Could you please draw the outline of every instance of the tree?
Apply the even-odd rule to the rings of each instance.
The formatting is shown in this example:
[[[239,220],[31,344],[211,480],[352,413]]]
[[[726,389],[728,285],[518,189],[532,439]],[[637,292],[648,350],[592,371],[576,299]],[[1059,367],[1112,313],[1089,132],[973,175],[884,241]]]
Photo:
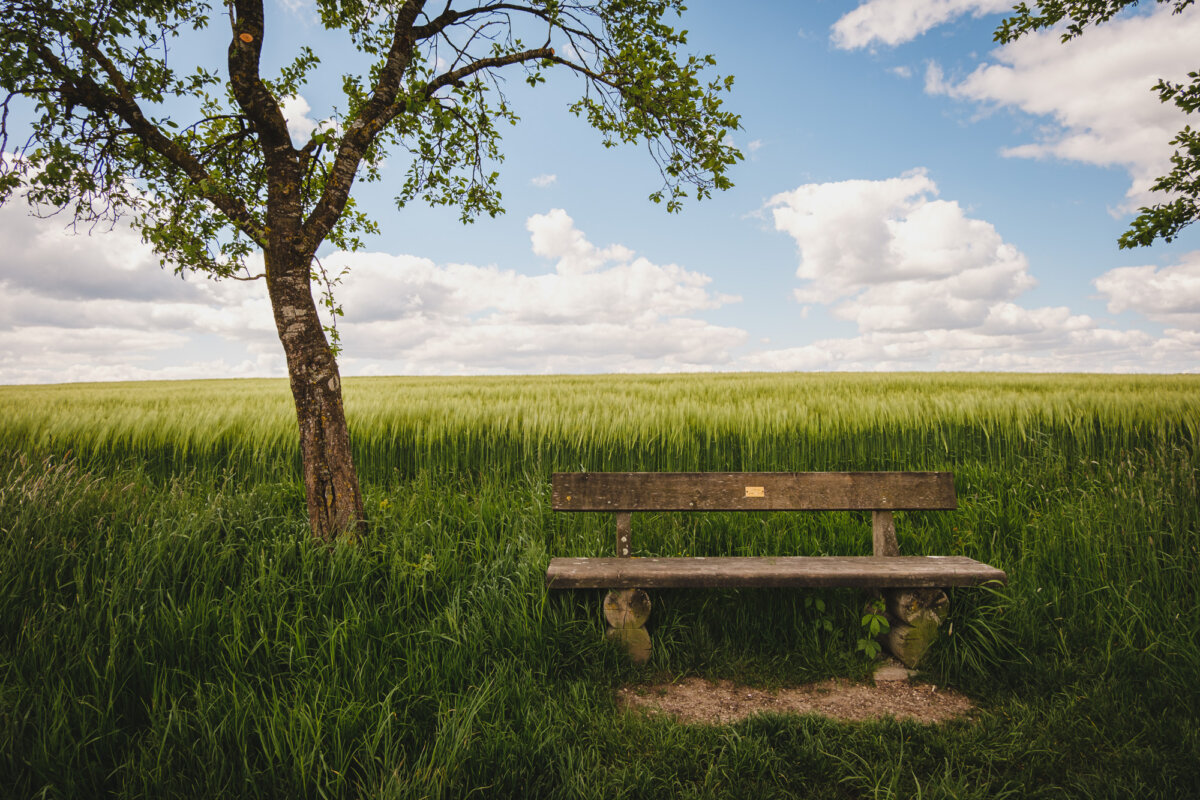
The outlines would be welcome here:
[[[7,93],[0,122],[0,203],[22,194],[38,213],[69,212],[76,223],[130,219],[166,266],[219,278],[264,279],[286,361],[298,421],[308,515],[316,537],[365,532],[366,518],[351,453],[335,351],[318,316],[314,285],[334,314],[340,314],[315,256],[323,243],[356,250],[377,223],[356,207],[350,193],[356,179],[379,180],[384,156],[406,153],[409,167],[395,202],[399,209],[416,200],[459,208],[463,222],[503,212],[493,163],[500,160],[500,124],[517,122],[501,77],[514,72],[536,86],[551,68],[576,74],[582,95],[569,109],[599,131],[605,146],[644,141],[659,168],[663,185],[649,197],[675,212],[690,191],[698,200],[731,185],[726,170],[741,157],[727,136],[739,119],[721,107],[733,78],[701,80],[713,57],[681,54],[688,39],[663,19],[683,12],[682,0],[476,0],[458,8],[450,0],[427,12],[425,0],[315,0],[324,28],[339,32],[371,66],[368,72],[341,75],[345,107],[305,142],[293,143],[280,105],[304,85],[321,61],[306,45],[273,77],[263,76],[261,57],[269,23],[261,0],[225,0],[222,16],[228,16],[227,77],[208,64],[181,72],[168,57],[183,36],[204,37],[213,9],[206,0],[3,0],[0,18],[0,84]],[[9,107],[20,97],[36,108],[25,143],[9,152]],[[251,276],[247,259],[260,250],[264,273]]]
[[[1171,199],[1150,207],[1142,207],[1129,229],[1117,239],[1121,248],[1148,246],[1158,239],[1170,242],[1187,226],[1200,219],[1200,133],[1187,125],[1169,143],[1177,148],[1171,159],[1173,167],[1168,174],[1157,179],[1151,190],[1164,193]],[[1061,36],[1063,43],[1079,37],[1087,26],[1104,24],[1127,7],[1137,5],[1137,0],[1039,0],[1032,10],[1023,2],[1014,7],[1014,14],[1003,21],[993,37],[999,43],[1009,43],[1030,32],[1050,28],[1065,20],[1069,20]],[[1189,115],[1200,109],[1200,70],[1187,73],[1192,82],[1185,85],[1160,79],[1153,88],[1162,102],[1172,102]],[[1160,3],[1172,2],[1176,15],[1192,4],[1193,0],[1156,0]]]

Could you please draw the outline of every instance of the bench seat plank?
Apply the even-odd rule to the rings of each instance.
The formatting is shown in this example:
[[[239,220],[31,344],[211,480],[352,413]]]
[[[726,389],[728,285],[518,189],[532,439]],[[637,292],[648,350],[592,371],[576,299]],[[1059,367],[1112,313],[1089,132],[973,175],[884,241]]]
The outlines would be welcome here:
[[[981,585],[990,581],[1007,582],[1007,575],[1001,570],[964,556],[816,557],[790,557],[553,558],[547,571],[546,584],[551,589],[591,588],[716,588],[739,587],[826,587],[913,588]]]

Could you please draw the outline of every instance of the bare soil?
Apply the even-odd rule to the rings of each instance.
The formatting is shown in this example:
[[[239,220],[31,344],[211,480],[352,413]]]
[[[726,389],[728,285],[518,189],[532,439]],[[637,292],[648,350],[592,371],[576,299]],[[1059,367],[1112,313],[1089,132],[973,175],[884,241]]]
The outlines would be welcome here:
[[[915,684],[905,680],[882,680],[871,683],[852,683],[841,678],[796,687],[771,690],[739,685],[727,680],[714,682],[694,677],[677,682],[619,688],[617,695],[618,706],[628,712],[669,715],[684,723],[714,725],[734,723],[758,713],[791,714],[814,714],[845,722],[877,720],[889,717],[916,721],[925,724],[936,724],[967,715],[975,708],[969,698],[956,691],[927,684]]]

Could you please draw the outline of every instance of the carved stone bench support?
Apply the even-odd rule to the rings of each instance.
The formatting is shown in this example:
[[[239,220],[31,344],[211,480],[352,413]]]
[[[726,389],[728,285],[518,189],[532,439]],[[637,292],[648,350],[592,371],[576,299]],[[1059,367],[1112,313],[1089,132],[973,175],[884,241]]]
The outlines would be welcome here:
[[[947,615],[949,600],[944,590],[935,588],[922,589],[890,589],[883,592],[886,605],[886,615],[890,625],[890,630],[879,638],[884,648],[909,668],[916,668],[926,652],[937,637],[938,628]]]
[[[642,589],[609,590],[604,598],[603,611],[608,626],[607,637],[620,643],[634,662],[643,664],[649,660],[651,653],[651,642],[649,634],[645,627],[651,611],[651,603],[648,594]]]

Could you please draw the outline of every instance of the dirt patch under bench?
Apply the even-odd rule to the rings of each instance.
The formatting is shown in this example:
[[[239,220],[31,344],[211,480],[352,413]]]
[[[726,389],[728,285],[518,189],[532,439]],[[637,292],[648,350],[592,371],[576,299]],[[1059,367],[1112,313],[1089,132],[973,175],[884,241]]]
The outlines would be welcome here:
[[[855,722],[887,718],[908,719],[927,724],[936,724],[967,715],[974,707],[969,698],[959,692],[927,684],[916,684],[903,680],[879,681],[875,683],[852,683],[841,678],[795,687],[770,690],[738,685],[728,680],[714,682],[693,677],[678,682],[620,688],[617,693],[618,706],[624,710],[671,716],[686,724],[726,724],[739,721],[757,713],[817,714],[841,721]]]

